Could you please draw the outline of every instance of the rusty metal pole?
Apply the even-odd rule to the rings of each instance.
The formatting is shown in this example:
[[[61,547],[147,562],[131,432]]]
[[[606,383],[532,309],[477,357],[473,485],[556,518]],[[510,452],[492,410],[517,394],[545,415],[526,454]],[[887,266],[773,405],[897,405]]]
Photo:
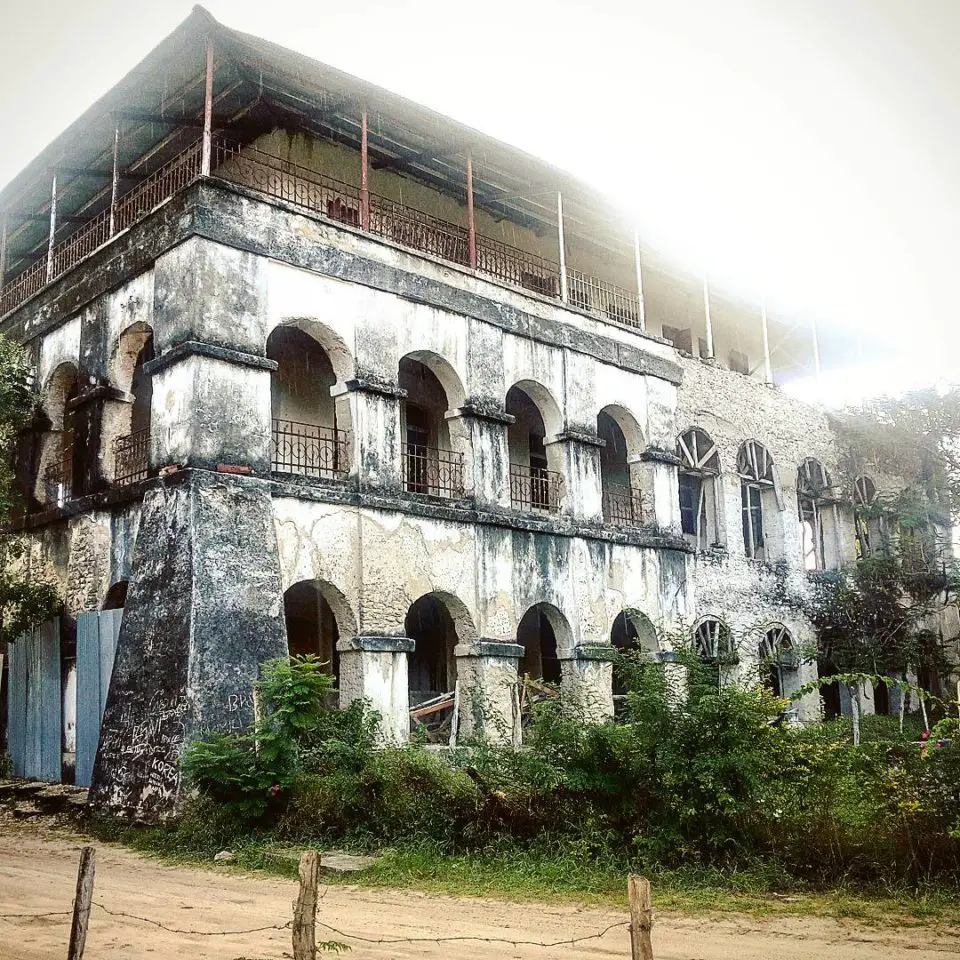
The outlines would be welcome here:
[[[706,337],[708,357],[713,359],[715,355],[714,348],[713,328],[710,304],[709,280],[705,274],[703,282],[703,291],[704,301]]]
[[[1,291],[5,283],[7,255],[7,228],[8,216],[6,211],[0,219],[0,289]]]
[[[568,282],[566,268],[565,239],[564,233],[562,192],[558,189],[557,196],[558,245],[559,251],[560,283],[561,299],[563,303],[568,303]]]
[[[109,234],[112,238],[116,231],[116,209],[119,179],[118,158],[119,136],[120,127],[118,118],[115,123],[113,151],[111,191],[109,227]]]
[[[368,135],[368,112],[365,106],[361,114],[361,175],[360,198],[361,226],[364,231],[369,231],[370,215],[370,201],[368,176],[369,170]]]
[[[201,176],[209,176],[211,171],[212,139],[213,76],[213,39],[208,38],[206,44],[206,65],[203,133],[201,163]]]
[[[639,231],[634,230],[634,254],[637,286],[638,302],[638,318],[641,331],[646,331],[644,295],[643,287]]]
[[[468,224],[468,262],[471,269],[477,269],[477,253],[473,185],[473,175],[472,156],[468,151],[466,165],[467,220]]]
[[[57,209],[57,175],[55,171],[52,180],[50,214],[46,274],[46,279],[48,283],[53,277],[53,255],[55,240]]]
[[[767,385],[773,385],[772,366],[769,339],[768,320],[765,302],[761,304],[761,317],[764,367],[764,378]]]

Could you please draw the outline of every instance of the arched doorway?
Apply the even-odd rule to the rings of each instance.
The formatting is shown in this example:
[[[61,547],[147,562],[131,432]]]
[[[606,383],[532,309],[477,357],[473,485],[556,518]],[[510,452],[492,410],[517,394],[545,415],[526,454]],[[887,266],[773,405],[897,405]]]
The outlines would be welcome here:
[[[336,614],[329,598],[331,594],[342,602],[334,588],[324,582],[315,580],[305,580],[292,585],[284,594],[284,606],[289,656],[315,655],[324,663],[324,671],[333,675],[339,682],[340,670],[340,660],[337,645],[341,633]]]
[[[267,357],[279,364],[271,380],[272,435],[272,471],[323,479],[342,479],[347,473],[346,434],[339,428],[336,403],[330,392],[338,380],[330,356],[313,337],[296,327],[282,326],[273,330],[267,341]]]
[[[76,442],[73,411],[69,407],[78,394],[78,374],[76,366],[70,362],[59,365],[50,378],[45,393],[43,408],[50,425],[43,437],[38,468],[38,498],[42,503],[53,506],[61,506],[79,493],[75,480],[78,476]]]
[[[605,442],[600,454],[603,518],[608,523],[629,526],[638,526],[645,521],[645,507],[638,477],[634,477],[633,463],[642,451],[640,432],[633,419],[625,410],[617,407],[607,407],[600,411],[597,418],[598,437]]]
[[[529,381],[510,387],[506,395],[505,411],[516,419],[508,428],[511,499],[512,506],[519,510],[552,513],[559,512],[562,490],[562,477],[555,464],[551,463],[546,444],[548,429],[546,418],[557,422],[551,425],[554,431],[559,429],[559,413],[545,389]]]
[[[525,650],[519,666],[520,673],[534,679],[560,685],[562,679],[561,662],[558,655],[559,645],[567,638],[562,635],[568,631],[566,621],[557,609],[550,604],[540,603],[528,609],[520,621],[517,631],[517,642]]]
[[[628,609],[623,611],[615,618],[611,631],[611,645],[620,653],[631,653],[640,652],[650,655],[659,653],[659,643],[655,627],[646,615],[638,611]],[[613,673],[613,694],[616,702],[618,697],[622,699],[627,694],[627,684],[615,665]]]
[[[152,403],[152,377],[145,372],[144,365],[154,359],[153,332],[148,325],[139,323],[126,330],[120,337],[114,375],[119,386],[133,396],[133,403],[118,405],[117,415],[111,429],[105,423],[104,438],[112,434],[112,443],[106,452],[112,455],[112,463],[105,466],[105,472],[118,485],[136,483],[149,477],[149,458]]]
[[[405,619],[405,635],[414,641],[414,652],[408,656],[408,683],[411,706],[453,691],[456,683],[456,662],[453,651],[458,641],[456,626],[450,612],[440,598],[434,594],[425,594],[410,606]]]

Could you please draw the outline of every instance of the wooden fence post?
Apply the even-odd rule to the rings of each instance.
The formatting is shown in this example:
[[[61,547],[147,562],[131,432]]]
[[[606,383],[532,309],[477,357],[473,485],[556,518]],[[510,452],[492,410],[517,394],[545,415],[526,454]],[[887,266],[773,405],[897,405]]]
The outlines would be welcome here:
[[[294,915],[292,931],[293,960],[315,960],[316,953],[315,932],[319,867],[319,856],[317,850],[309,850],[302,853],[299,864],[299,872],[300,888],[297,900],[294,905]]]
[[[84,950],[93,891],[95,870],[96,852],[94,846],[87,846],[82,849],[79,866],[68,953],[67,960],[82,960]]]
[[[631,960],[653,960],[653,952],[651,939],[652,915],[651,888],[648,880],[639,876],[631,875],[628,880],[628,891],[630,908]]]

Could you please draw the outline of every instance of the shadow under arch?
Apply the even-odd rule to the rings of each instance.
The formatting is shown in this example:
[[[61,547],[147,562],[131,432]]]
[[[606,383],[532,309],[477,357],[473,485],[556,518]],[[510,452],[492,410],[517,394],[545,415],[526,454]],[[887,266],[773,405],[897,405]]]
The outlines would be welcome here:
[[[560,407],[550,390],[538,381],[531,379],[523,379],[516,382],[509,387],[506,393],[505,403],[509,412],[511,394],[523,393],[536,408],[543,422],[546,437],[553,437],[563,432],[564,418]]]
[[[265,345],[266,355],[270,357],[270,343],[280,331],[297,330],[317,343],[327,356],[337,383],[342,383],[356,377],[356,362],[352,351],[343,338],[330,327],[321,321],[314,318],[301,317],[283,319],[270,330]]]
[[[431,350],[414,350],[406,353],[400,359],[398,365],[402,367],[404,361],[414,361],[426,367],[438,381],[446,397],[447,409],[455,409],[464,405],[466,394],[462,380],[453,366],[445,357]]]
[[[409,606],[404,623],[406,637],[414,641],[414,649],[408,658],[408,686],[411,706],[455,690],[457,676],[456,661],[454,650],[458,643],[468,643],[476,640],[477,636],[473,621],[464,603],[455,595],[445,591],[433,591],[420,596]]]
[[[518,625],[516,642],[525,649],[519,667],[520,673],[528,675],[533,679],[541,679],[547,682],[559,684],[562,679],[559,653],[573,651],[573,636],[568,620],[556,606],[547,602],[539,602],[525,612]]]
[[[339,679],[339,655],[336,643],[342,638],[356,637],[356,619],[344,594],[328,580],[306,579],[291,585],[283,594],[285,619],[289,656],[316,655],[324,662],[326,671]]]

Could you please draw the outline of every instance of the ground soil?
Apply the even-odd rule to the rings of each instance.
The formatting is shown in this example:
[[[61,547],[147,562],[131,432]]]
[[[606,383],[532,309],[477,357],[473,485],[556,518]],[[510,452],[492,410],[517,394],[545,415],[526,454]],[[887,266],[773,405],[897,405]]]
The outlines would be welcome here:
[[[150,957],[195,960],[255,960],[290,956],[289,928],[208,937],[192,931],[231,931],[285,924],[291,915],[296,883],[260,875],[244,875],[231,868],[170,867],[120,847],[98,845],[94,902],[84,960],[135,960]],[[538,946],[477,940],[370,944],[354,939],[355,934],[369,939],[475,937],[547,943],[594,934],[627,920],[623,912],[571,906],[520,904],[419,894],[415,892],[333,886],[324,888],[318,917],[343,933],[319,930],[317,934],[349,944],[352,959],[385,958],[562,960],[630,957],[626,925],[613,926],[602,938],[561,946]],[[960,957],[960,930],[874,928],[819,918],[693,917],[669,913],[657,915],[653,943],[657,960],[787,960],[828,957],[832,960],[871,960],[900,957],[921,960]],[[69,915],[75,884],[81,841],[9,819],[0,821],[0,959],[5,960],[64,960],[69,933]],[[56,916],[15,918],[8,915],[52,913]]]

